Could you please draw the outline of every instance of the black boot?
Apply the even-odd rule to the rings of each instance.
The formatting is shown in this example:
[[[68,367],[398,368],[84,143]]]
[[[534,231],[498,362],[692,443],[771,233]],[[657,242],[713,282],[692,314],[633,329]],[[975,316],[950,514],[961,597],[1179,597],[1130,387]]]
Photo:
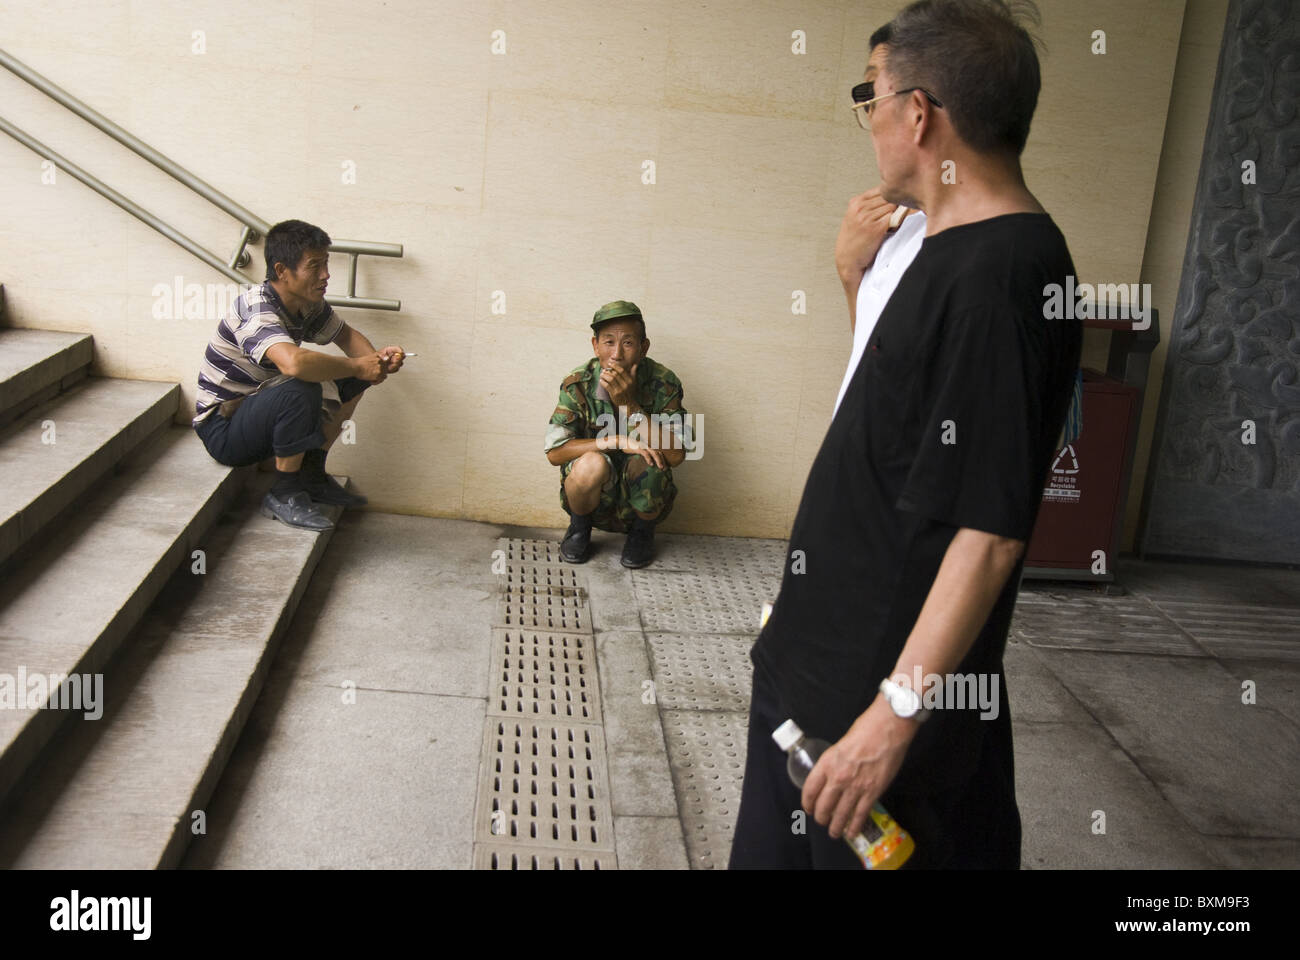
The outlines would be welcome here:
[[[586,515],[571,515],[570,523],[560,547],[561,559],[571,563],[582,563],[587,560],[589,551],[592,526],[591,514]]]
[[[653,541],[655,522],[637,517],[626,539],[622,553],[621,562],[623,566],[633,569],[644,567],[650,563],[653,557]]]

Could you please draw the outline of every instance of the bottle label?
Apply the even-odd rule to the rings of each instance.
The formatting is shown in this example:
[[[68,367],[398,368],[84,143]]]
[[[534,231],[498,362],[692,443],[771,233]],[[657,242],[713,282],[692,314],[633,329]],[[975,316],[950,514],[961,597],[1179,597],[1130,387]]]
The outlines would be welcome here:
[[[846,838],[866,869],[877,869],[911,840],[886,811],[877,804],[872,807],[869,819],[861,833],[851,838]]]

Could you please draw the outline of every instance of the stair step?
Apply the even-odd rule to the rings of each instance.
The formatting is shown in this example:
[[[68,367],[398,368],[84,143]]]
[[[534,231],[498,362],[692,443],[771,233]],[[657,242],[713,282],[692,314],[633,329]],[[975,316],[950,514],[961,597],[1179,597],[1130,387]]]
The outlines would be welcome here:
[[[83,497],[111,468],[172,419],[179,405],[180,391],[176,383],[90,378],[68,392],[31,410],[0,432],[0,564],[8,558],[66,507]],[[52,444],[43,424],[48,420],[53,424]]]
[[[170,427],[142,450],[129,465],[90,495],[0,583],[0,674],[54,675],[100,673],[182,561],[238,491],[248,474],[215,464],[189,427]],[[9,792],[71,711],[29,708],[24,704],[0,710],[0,800]],[[104,677],[111,689],[113,677]]]
[[[0,330],[0,426],[7,424],[31,407],[50,398],[82,376],[93,359],[92,337],[86,334],[52,331],[8,328]]]
[[[103,719],[71,722],[0,822],[0,866],[10,868],[143,869],[176,867],[192,836],[192,813],[206,806],[261,690],[281,637],[332,534],[295,529],[259,515],[259,504],[272,479],[266,476],[249,488],[199,544],[206,553],[206,573],[196,576],[187,562],[178,570],[109,669]],[[335,519],[342,510],[333,506],[325,511]]]

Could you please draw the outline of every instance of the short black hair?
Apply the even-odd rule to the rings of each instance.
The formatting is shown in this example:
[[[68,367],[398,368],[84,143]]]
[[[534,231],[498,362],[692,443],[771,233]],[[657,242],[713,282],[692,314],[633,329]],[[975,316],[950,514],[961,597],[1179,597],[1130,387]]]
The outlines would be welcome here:
[[[321,228],[299,220],[286,220],[273,226],[266,235],[264,249],[268,281],[276,280],[275,263],[283,263],[291,270],[296,270],[306,252],[315,249],[328,250],[332,240]]]
[[[641,332],[640,339],[645,341],[646,337],[646,326],[643,317],[638,316],[634,317],[624,316],[626,317],[615,317],[605,321],[593,330],[593,336],[598,338],[607,325],[617,322],[628,320],[635,320],[639,323]]]
[[[887,68],[899,89],[922,87],[943,102],[957,135],[976,151],[1021,154],[1025,146],[1042,82],[1036,48],[1042,44],[1023,24],[1041,25],[1041,17],[1032,0],[916,0],[871,36],[871,45],[887,44]]]

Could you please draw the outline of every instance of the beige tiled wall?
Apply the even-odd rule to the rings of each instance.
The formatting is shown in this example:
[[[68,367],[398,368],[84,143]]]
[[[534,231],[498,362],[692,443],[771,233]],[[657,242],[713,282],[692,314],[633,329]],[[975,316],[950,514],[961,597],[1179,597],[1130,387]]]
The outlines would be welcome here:
[[[339,237],[404,243],[403,260],[363,260],[358,292],[403,300],[401,314],[349,310],[344,316],[379,344],[400,343],[421,355],[361,404],[356,446],[337,448],[330,467],[351,474],[378,510],[559,526],[558,473],[541,455],[542,438],[560,378],[590,355],[588,318],[603,300],[633,298],[646,311],[652,354],[684,379],[687,409],[705,415],[705,457],[676,471],[681,495],[667,530],[784,537],[828,421],[851,342],[844,301],[830,257],[846,199],[876,183],[870,141],[850,117],[848,91],[865,66],[867,37],[899,4],[826,0],[430,2],[426,0],[172,3],[142,1],[8,5],[0,45],[270,221],[299,216]],[[1149,229],[1159,226],[1162,262],[1174,262],[1197,165],[1159,166],[1176,58],[1191,55],[1213,75],[1213,17],[1197,15],[1195,37],[1183,28],[1184,0],[1045,0],[1044,90],[1024,164],[1029,182],[1066,232],[1082,278],[1130,283],[1156,268]],[[13,140],[0,136],[0,269],[16,324],[94,332],[101,373],[181,381],[190,406],[198,362],[215,321],[152,318],[154,285],[224,280],[63,173],[53,187],[40,185],[40,160]],[[0,75],[2,113],[223,255],[239,232],[228,218],[7,73]],[[1203,101],[1176,95],[1173,119],[1188,145]],[[1148,278],[1174,295],[1178,268]],[[1092,30],[1107,31],[1108,54],[1091,54]],[[790,312],[794,290],[807,294],[807,315]],[[333,290],[343,289],[346,258],[336,257]],[[495,30],[505,31],[505,56],[489,51]],[[793,31],[805,32],[807,54],[791,53]],[[206,53],[192,53],[193,31],[205,31]],[[506,293],[506,314],[492,313],[495,290]],[[655,184],[642,184],[643,161],[654,161]],[[1093,363],[1104,357],[1104,342],[1089,336]],[[342,183],[344,163],[355,163],[356,183]]]

